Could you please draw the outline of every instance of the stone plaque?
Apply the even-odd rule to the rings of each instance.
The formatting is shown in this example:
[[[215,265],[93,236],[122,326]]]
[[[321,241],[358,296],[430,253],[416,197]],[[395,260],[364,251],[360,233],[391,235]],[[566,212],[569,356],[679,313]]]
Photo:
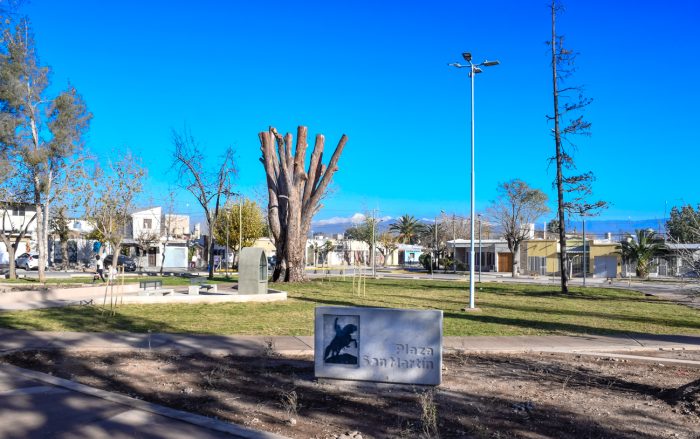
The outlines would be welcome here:
[[[342,307],[323,306],[315,308],[315,375],[319,378],[329,378],[413,384],[438,385],[441,381],[442,343],[442,330],[443,312],[438,310],[415,310],[380,308]]]

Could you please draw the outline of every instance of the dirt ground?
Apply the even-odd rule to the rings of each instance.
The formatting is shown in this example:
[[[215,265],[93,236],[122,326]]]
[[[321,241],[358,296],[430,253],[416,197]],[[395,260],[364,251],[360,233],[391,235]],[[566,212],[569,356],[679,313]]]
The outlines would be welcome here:
[[[689,396],[673,390],[700,378],[698,367],[674,366],[601,356],[550,354],[485,355],[457,354],[444,356],[443,383],[436,389],[417,387],[314,379],[312,358],[282,358],[271,355],[254,358],[242,358],[134,352],[52,352],[14,353],[0,360],[160,404],[295,438],[409,438],[430,437],[453,438],[700,438],[700,399],[697,392]],[[697,359],[699,354],[691,352],[654,353],[660,357]]]

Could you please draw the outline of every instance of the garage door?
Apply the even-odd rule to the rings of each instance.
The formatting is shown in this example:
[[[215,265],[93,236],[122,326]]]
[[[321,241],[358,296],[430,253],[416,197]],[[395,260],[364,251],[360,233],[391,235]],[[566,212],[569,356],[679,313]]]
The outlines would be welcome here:
[[[617,256],[595,256],[594,259],[594,276],[601,278],[611,278],[617,276]]]
[[[513,257],[512,253],[498,253],[498,272],[511,272],[513,263]]]

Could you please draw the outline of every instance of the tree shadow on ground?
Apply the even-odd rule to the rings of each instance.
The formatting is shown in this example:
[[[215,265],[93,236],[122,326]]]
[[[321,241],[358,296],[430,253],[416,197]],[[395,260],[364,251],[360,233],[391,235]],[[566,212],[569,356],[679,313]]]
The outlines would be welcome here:
[[[269,428],[285,432],[289,412],[283,405],[282,395],[293,390],[298,397],[297,419],[328,431],[326,423],[331,422],[331,431],[358,430],[374,437],[419,437],[427,425],[421,421],[421,395],[428,389],[423,387],[381,385],[314,379],[312,361],[269,356],[249,357],[213,357],[199,354],[191,355],[123,352],[104,354],[96,357],[37,351],[13,354],[3,360],[57,376],[85,381],[92,385],[179,409],[244,424],[255,417]],[[534,407],[523,406],[522,399],[463,391],[458,392],[437,388],[434,401],[439,415],[439,434],[444,438],[485,437],[521,437],[524,431],[548,437],[568,438],[593,437],[650,438],[655,437],[628,425],[610,426],[587,415],[562,409],[555,404],[544,404]],[[536,380],[543,376],[556,383],[566,380],[569,386],[602,386],[614,391],[634,392],[656,398],[659,388],[615,381],[613,377],[591,376],[592,372],[513,359],[494,362],[493,358],[475,356],[464,361],[487,362],[492,366],[484,370],[494,375]],[[151,379],[147,384],[136,372],[116,367],[146,356],[163,370],[163,382]],[[43,423],[27,431],[26,437],[41,437],[48,425]],[[653,424],[665,425],[669,420],[658,418],[647,420]],[[188,372],[193,379],[182,383],[176,380]],[[56,399],[56,410],[60,410],[68,401]]]
[[[580,310],[554,309],[546,308],[540,306],[518,305],[512,305],[489,303],[488,308],[496,308],[529,313],[536,313],[552,315],[596,317],[606,319],[621,320],[642,323],[651,323],[663,326],[667,326],[692,329],[700,329],[700,323],[697,321],[692,321],[688,319],[679,319],[673,316],[662,318],[656,318],[652,316],[630,316],[619,313],[614,310],[608,313]]]
[[[551,332],[557,332],[563,334],[587,334],[610,335],[625,335],[631,333],[627,331],[612,328],[598,327],[570,323],[534,320],[518,318],[481,315],[474,313],[468,314],[448,311],[444,311],[444,316],[448,318],[461,319],[488,324],[509,326],[513,326],[525,329],[540,330]]]
[[[138,333],[157,332],[183,332],[166,322],[153,320],[142,317],[132,317],[119,313],[118,307],[114,308],[114,314],[107,304],[107,307],[97,306],[78,306],[47,308],[33,311],[40,314],[47,322],[55,322],[56,326],[68,331],[80,332],[87,328],[96,328],[96,332],[134,332]],[[23,313],[15,314],[0,312],[0,327],[12,329],[26,330],[49,331],[53,329],[52,325],[43,326],[35,321],[26,319]]]

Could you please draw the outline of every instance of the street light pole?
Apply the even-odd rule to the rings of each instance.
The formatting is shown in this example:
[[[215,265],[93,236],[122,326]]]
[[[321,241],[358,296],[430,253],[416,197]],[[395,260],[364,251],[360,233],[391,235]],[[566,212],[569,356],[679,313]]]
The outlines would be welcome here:
[[[462,54],[464,59],[469,65],[462,65],[458,63],[452,63],[448,65],[459,68],[469,68],[469,76],[471,80],[471,192],[470,215],[470,259],[469,268],[470,272],[469,281],[469,309],[475,309],[474,298],[475,300],[474,269],[475,255],[474,240],[475,230],[474,226],[475,214],[475,161],[474,157],[475,143],[474,102],[474,78],[476,74],[484,72],[480,67],[488,67],[500,64],[499,61],[485,61],[479,64],[472,63],[472,57],[471,53],[467,52]]]

